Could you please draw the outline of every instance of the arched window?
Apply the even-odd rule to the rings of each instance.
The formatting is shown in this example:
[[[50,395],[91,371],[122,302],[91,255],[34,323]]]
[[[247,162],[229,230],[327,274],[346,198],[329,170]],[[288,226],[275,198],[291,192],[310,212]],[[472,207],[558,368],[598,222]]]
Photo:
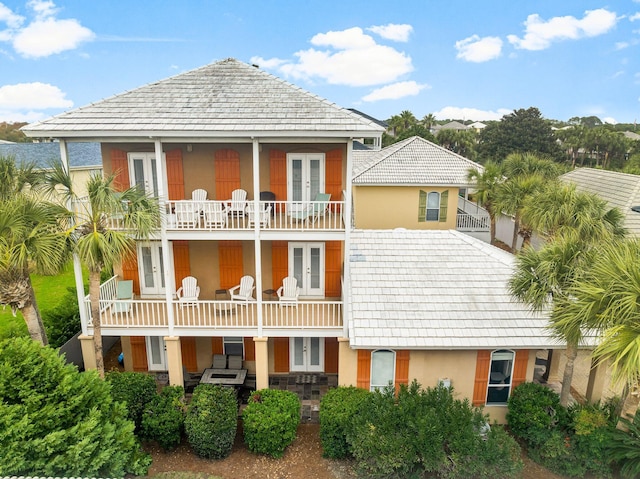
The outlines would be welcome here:
[[[515,353],[510,350],[498,350],[491,353],[491,361],[489,370],[488,387],[486,404],[506,404],[509,396],[512,382],[512,376]]]
[[[384,389],[386,387],[390,385],[394,386],[395,376],[395,352],[390,350],[376,350],[371,353],[371,370],[370,389],[371,391]]]

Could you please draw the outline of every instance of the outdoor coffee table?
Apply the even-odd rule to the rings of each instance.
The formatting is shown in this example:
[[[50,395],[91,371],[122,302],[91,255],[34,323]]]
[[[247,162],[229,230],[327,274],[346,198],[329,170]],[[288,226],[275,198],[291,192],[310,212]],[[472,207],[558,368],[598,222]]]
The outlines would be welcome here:
[[[226,386],[240,386],[244,383],[247,373],[247,369],[217,369],[209,368],[204,370],[201,378],[200,383],[211,384],[216,384]]]

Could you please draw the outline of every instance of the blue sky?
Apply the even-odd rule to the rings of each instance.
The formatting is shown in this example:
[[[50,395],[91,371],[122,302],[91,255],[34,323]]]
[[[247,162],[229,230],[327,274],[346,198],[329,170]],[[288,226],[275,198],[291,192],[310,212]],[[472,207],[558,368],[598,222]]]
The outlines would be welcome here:
[[[640,119],[640,0],[485,0],[455,1],[407,0],[400,2],[369,0],[203,0],[199,1],[157,0],[0,0],[0,121],[36,121],[231,56],[259,67],[344,107],[355,108],[383,120],[404,110],[410,110],[419,118],[433,112],[437,118],[492,120],[519,108],[538,107],[546,118],[566,120],[572,117],[595,115],[608,122],[633,122]]]

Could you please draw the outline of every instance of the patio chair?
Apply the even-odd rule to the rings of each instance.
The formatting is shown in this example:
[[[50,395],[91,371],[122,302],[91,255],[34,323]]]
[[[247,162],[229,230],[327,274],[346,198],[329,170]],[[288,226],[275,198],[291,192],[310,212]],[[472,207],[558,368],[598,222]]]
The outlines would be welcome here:
[[[259,207],[259,211],[256,213],[254,209],[254,202],[248,202],[246,209],[249,225],[250,227],[254,225],[257,217],[257,219],[261,227],[266,227],[270,225],[271,217],[271,208],[272,208],[270,204],[260,203]]]
[[[207,200],[207,191],[203,189],[196,189],[192,191],[192,200],[194,203],[196,210],[199,214],[203,209],[204,202]]]
[[[242,369],[242,365],[243,361],[241,355],[229,355],[228,358],[228,369]]]
[[[232,192],[232,197],[230,201],[230,205],[228,209],[228,213],[232,215],[240,216],[244,216],[247,203],[246,200],[247,196],[247,192],[242,189],[237,189]]]
[[[209,228],[223,228],[227,227],[228,213],[227,209],[221,202],[206,202],[203,206],[204,227]]]
[[[304,221],[308,222],[311,218],[314,223],[318,219],[326,214],[331,195],[326,193],[317,193],[315,198],[311,204],[299,210],[290,212],[290,217],[299,221]]]
[[[297,285],[297,279],[292,276],[288,276],[283,279],[283,283],[281,287],[276,291],[280,304],[290,304],[294,305],[297,304],[299,293],[299,288]]]
[[[125,313],[131,316],[132,308],[132,301],[134,297],[133,288],[133,280],[121,280],[117,282],[116,290],[116,294],[114,299],[118,301],[113,303],[112,310],[115,313]]]
[[[229,289],[229,293],[231,301],[243,301],[247,302],[253,299],[252,295],[255,287],[254,284],[254,277],[246,275],[241,278],[240,284]]]
[[[199,222],[200,216],[195,204],[193,201],[175,201],[175,209],[176,225],[178,229],[191,228],[195,228]]]
[[[215,369],[226,369],[227,367],[227,355],[225,354],[214,354],[212,360],[212,368]]]
[[[183,372],[183,376],[184,388],[185,392],[193,392],[193,389],[199,384],[202,377],[202,373],[192,373],[188,372],[185,366],[182,367]]]
[[[191,276],[187,276],[182,281],[182,286],[177,290],[176,294],[179,304],[183,307],[187,305],[196,305],[199,297],[200,288],[197,284],[197,279]]]

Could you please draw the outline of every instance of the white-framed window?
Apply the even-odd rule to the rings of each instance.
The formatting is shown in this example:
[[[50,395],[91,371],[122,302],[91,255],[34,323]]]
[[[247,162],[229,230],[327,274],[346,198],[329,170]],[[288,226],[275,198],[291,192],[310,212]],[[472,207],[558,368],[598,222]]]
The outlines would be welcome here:
[[[447,218],[448,200],[448,190],[441,192],[419,190],[419,198],[418,221],[421,222],[446,222]]]
[[[395,352],[390,350],[376,350],[371,353],[371,364],[370,387],[370,391],[381,390],[391,385],[394,385],[395,379]]]
[[[497,404],[506,404],[510,393],[512,381],[512,375],[515,357],[515,353],[510,350],[497,350],[492,352],[489,372],[487,396],[486,405]]]
[[[232,355],[241,356],[244,360],[244,344],[243,337],[223,337],[223,342],[224,354],[228,355]]]
[[[440,193],[434,192],[429,192],[427,196],[426,217],[425,216],[426,221],[438,221],[440,216]]]

